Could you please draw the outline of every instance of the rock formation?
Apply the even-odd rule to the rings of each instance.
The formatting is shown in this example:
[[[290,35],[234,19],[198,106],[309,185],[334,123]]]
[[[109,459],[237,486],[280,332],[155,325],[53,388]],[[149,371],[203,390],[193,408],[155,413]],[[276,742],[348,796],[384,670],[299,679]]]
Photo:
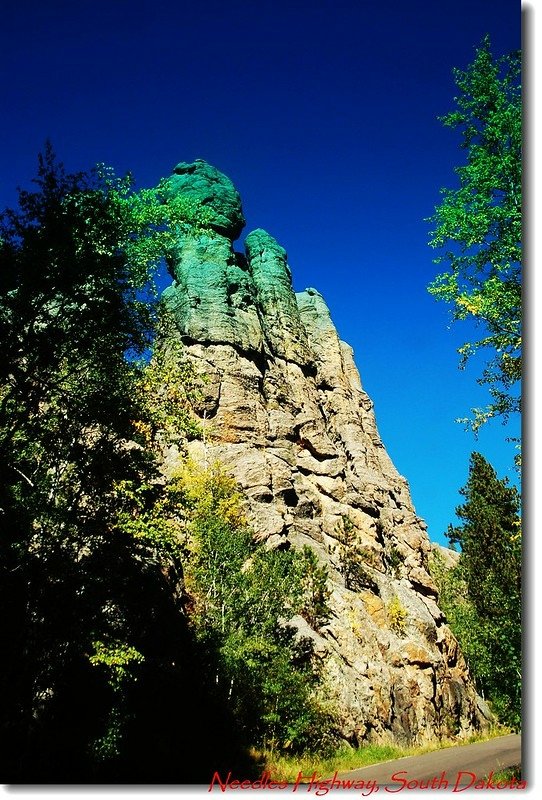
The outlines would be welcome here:
[[[246,495],[253,530],[270,547],[311,546],[328,567],[333,592],[330,599],[333,614],[328,624],[315,631],[301,617],[291,621],[302,635],[312,639],[316,656],[323,661],[329,694],[344,736],[352,742],[392,740],[401,743],[419,743],[440,736],[465,736],[486,723],[460,650],[438,606],[436,589],[427,570],[431,547],[424,522],[415,514],[406,480],[397,473],[378,435],[372,403],[362,387],[351,348],[340,340],[322,296],[313,288],[294,294],[285,250],[266,231],[258,229],[246,236],[245,255],[234,251],[232,243],[240,234],[244,221],[240,198],[231,181],[204,161],[177,165],[169,183],[171,192],[187,193],[212,209],[212,230],[179,236],[169,264],[174,281],[164,294],[187,354],[207,377],[203,399],[196,410],[205,427],[205,442],[192,442],[191,455],[198,460],[219,460],[235,477]]]

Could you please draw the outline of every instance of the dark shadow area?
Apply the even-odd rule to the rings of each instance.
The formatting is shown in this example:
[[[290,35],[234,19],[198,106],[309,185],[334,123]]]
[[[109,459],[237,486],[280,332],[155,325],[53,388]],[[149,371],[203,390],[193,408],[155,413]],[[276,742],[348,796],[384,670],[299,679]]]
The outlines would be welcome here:
[[[77,565],[60,553],[49,553],[48,559],[32,561],[26,568],[4,573],[2,639],[8,645],[1,667],[1,750],[0,781],[7,784],[208,784],[217,769],[244,779],[258,776],[261,771],[248,756],[242,734],[224,702],[213,690],[213,677],[189,629],[178,596],[179,578],[137,549],[128,537],[114,536]],[[101,667],[90,664],[88,646],[100,612],[115,605],[132,642],[145,659],[120,699]],[[108,732],[118,721],[117,745],[100,746]]]

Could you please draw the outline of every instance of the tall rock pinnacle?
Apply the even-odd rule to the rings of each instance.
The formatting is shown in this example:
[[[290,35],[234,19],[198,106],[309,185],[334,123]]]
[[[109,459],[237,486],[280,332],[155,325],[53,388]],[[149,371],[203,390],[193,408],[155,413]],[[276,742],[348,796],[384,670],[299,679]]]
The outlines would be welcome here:
[[[352,742],[393,740],[404,743],[418,743],[454,733],[464,737],[485,724],[483,703],[477,698],[464,660],[438,606],[436,589],[428,572],[429,543],[425,525],[415,512],[406,480],[395,469],[378,434],[372,402],[363,390],[351,347],[340,340],[322,296],[313,288],[295,295],[285,250],[261,228],[247,235],[245,255],[234,251],[233,244],[244,224],[240,198],[230,180],[203,161],[179,165],[170,179],[171,191],[186,194],[213,208],[212,230],[179,237],[169,265],[174,281],[164,294],[188,356],[206,377],[203,400],[197,409],[206,427],[206,444],[191,442],[191,456],[202,461],[218,459],[233,474],[247,496],[248,512],[255,534],[270,547],[310,546],[328,568],[332,587],[332,619],[320,630],[311,630],[302,618],[292,620],[300,635],[310,638],[323,665],[343,736]],[[344,531],[348,527],[352,546],[364,561],[355,581],[345,578]],[[393,625],[391,607],[401,606],[404,625]]]

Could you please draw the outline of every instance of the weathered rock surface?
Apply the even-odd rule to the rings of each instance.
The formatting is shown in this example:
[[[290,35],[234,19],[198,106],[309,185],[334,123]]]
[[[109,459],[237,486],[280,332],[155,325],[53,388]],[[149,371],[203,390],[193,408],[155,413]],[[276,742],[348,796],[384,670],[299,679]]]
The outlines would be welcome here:
[[[431,544],[432,551],[442,562],[444,566],[448,569],[456,567],[459,561],[460,556],[459,552],[435,543]]]
[[[205,424],[205,442],[192,442],[192,456],[202,461],[218,459],[232,473],[246,494],[253,531],[271,547],[310,545],[327,565],[333,590],[330,602],[333,614],[328,624],[314,632],[301,617],[291,621],[301,635],[312,639],[316,656],[321,659],[343,734],[351,741],[376,740],[419,742],[453,734],[467,735],[485,723],[463,658],[438,606],[436,589],[427,569],[431,547],[424,522],[415,514],[406,480],[397,473],[379,437],[371,400],[363,390],[351,348],[340,340],[322,296],[314,288],[294,294],[285,250],[265,231],[258,229],[247,236],[245,254],[234,253],[232,244],[244,220],[238,194],[227,178],[202,161],[177,166],[171,189],[204,199],[214,210],[217,222],[213,232],[180,237],[169,267],[175,281],[164,293],[189,356],[207,377],[202,401],[196,410]],[[344,525],[353,533],[353,547],[363,555],[365,583],[353,590],[345,585],[344,552]],[[392,607],[401,608],[402,624],[394,624]]]
[[[212,226],[219,233],[234,241],[238,238],[245,225],[240,196],[229,178],[203,160],[197,160],[192,163],[181,162],[177,164],[168,180],[170,191],[175,194],[182,194],[189,199],[193,199],[207,208],[212,212],[211,217]]]

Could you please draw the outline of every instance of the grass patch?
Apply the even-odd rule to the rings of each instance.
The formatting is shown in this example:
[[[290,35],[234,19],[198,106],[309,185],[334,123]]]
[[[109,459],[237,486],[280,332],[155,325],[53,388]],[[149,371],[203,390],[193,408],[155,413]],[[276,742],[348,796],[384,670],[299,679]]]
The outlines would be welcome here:
[[[522,780],[521,769],[521,765],[517,765],[503,770],[498,771],[493,773],[492,778],[492,783],[505,783],[503,782],[511,783],[513,779],[518,782]]]
[[[253,756],[263,765],[262,769],[269,773],[272,780],[294,782],[300,773],[309,780],[315,771],[321,778],[330,777],[335,771],[346,772],[378,763],[410,756],[420,755],[437,750],[460,745],[484,741],[510,733],[509,729],[495,725],[489,732],[474,735],[465,740],[442,740],[423,746],[404,748],[392,745],[368,745],[358,748],[343,746],[329,757],[307,754],[296,756],[289,756],[268,752],[254,752]]]
[[[315,771],[320,777],[324,777],[337,771],[347,771],[377,763],[402,757],[411,753],[405,749],[389,745],[367,745],[366,747],[355,749],[348,747],[342,747],[331,756],[323,758],[317,755],[306,754],[297,757],[280,755],[264,754],[265,768],[271,775],[274,780],[294,782],[297,778],[300,771],[306,777],[308,782]]]

